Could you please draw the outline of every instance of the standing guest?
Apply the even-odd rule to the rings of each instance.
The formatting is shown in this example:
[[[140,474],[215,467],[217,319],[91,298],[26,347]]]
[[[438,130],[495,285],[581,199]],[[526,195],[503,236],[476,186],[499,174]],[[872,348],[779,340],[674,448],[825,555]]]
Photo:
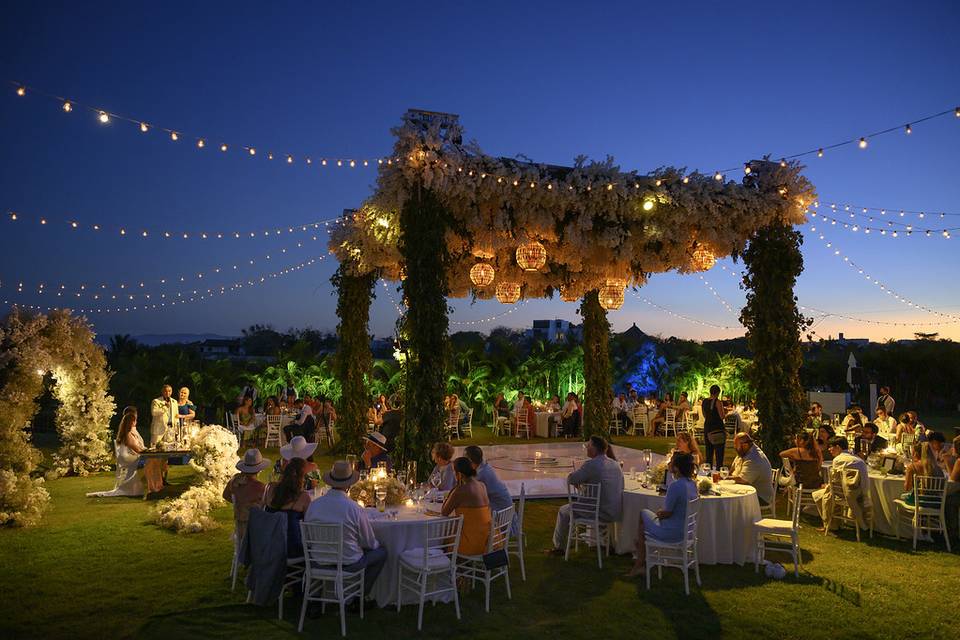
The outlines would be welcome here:
[[[636,558],[634,566],[625,576],[632,577],[645,574],[645,536],[649,535],[656,540],[668,543],[676,543],[684,539],[688,503],[699,498],[697,485],[694,479],[697,467],[690,454],[677,451],[673,455],[668,468],[676,480],[668,486],[663,508],[655,513],[648,509],[642,510],[638,530],[638,535],[635,542]]]
[[[917,436],[916,429],[911,416],[908,412],[903,412],[899,418],[899,423],[897,426],[895,436],[895,440],[898,444],[902,443],[903,438],[902,437],[904,434]]]
[[[876,416],[873,423],[877,426],[879,435],[883,436],[888,441],[892,440],[896,432],[897,420],[888,414],[885,408],[881,407],[877,407],[876,412]]]
[[[772,504],[775,499],[775,490],[772,483],[772,467],[766,456],[754,443],[751,436],[743,431],[734,436],[734,448],[737,454],[731,469],[730,476],[737,484],[743,484],[753,486],[757,491],[757,496],[762,507]]]
[[[712,385],[710,389],[710,397],[702,401],[702,409],[704,417],[704,434],[706,453],[706,462],[712,465],[716,469],[722,467],[724,462],[726,439],[726,433],[724,422],[726,415],[726,410],[719,398],[721,389],[718,385]]]
[[[857,436],[854,441],[854,453],[865,457],[864,454],[864,447],[869,446],[868,454],[883,451],[887,446],[887,440],[878,434],[878,428],[873,422],[867,422],[862,426],[861,435]]]
[[[313,461],[313,455],[318,445],[307,440],[302,436],[294,436],[290,442],[280,448],[281,461],[281,470],[288,466],[291,461],[298,459],[304,461],[304,473],[305,475],[318,470],[317,466]]]
[[[455,472],[455,485],[446,497],[441,508],[441,513],[444,517],[454,515],[463,517],[462,530],[458,548],[459,553],[465,555],[480,555],[486,553],[492,515],[490,508],[490,504],[485,485],[476,479],[476,471],[468,459],[464,457],[458,457],[451,466]]]
[[[292,405],[298,397],[297,391],[291,382],[281,390],[281,399],[285,400],[289,404],[287,405]]]
[[[269,484],[264,493],[264,503],[266,511],[272,513],[285,513],[287,520],[287,558],[300,558],[303,554],[301,533],[299,524],[311,502],[310,494],[305,490],[305,475],[306,461],[300,458],[292,458],[284,468],[279,481]]]
[[[484,461],[482,449],[474,444],[465,448],[465,457],[470,460],[471,464],[476,471],[477,480],[485,486],[490,505],[491,511],[500,511],[513,505],[509,490],[490,465]]]
[[[891,416],[895,410],[896,403],[890,392],[890,387],[886,385],[880,387],[879,394],[875,408],[875,416],[878,409],[883,408],[886,415]]]
[[[866,528],[866,521],[864,515],[864,511],[870,504],[869,473],[865,461],[848,451],[849,443],[846,437],[840,436],[835,436],[828,441],[828,447],[832,460],[830,471],[830,477],[835,473],[844,473],[849,470],[857,472],[856,479],[848,481],[848,504],[860,528]],[[818,530],[822,533],[831,527],[833,510],[832,501],[832,486],[829,482],[827,485],[813,493],[812,497],[818,507],[824,526]]]
[[[438,489],[439,491],[446,492],[450,491],[456,483],[456,478],[454,469],[451,465],[455,448],[448,442],[439,442],[434,444],[431,453],[431,457],[436,464],[430,475],[430,484]]]
[[[326,399],[323,404],[323,411],[322,415],[326,428],[330,429],[332,425],[337,421],[337,415],[332,400]]]
[[[694,465],[698,467],[703,462],[703,458],[696,441],[689,432],[683,431],[677,434],[674,451],[676,452],[689,454],[693,459]]]
[[[262,506],[266,486],[257,479],[258,473],[271,465],[271,461],[262,457],[261,452],[255,448],[246,451],[243,459],[237,462],[236,467],[240,473],[235,474],[226,485],[222,494],[223,499],[232,503],[233,507],[235,527],[234,537],[235,543],[239,545],[242,541],[246,531],[250,508],[254,506]]]
[[[137,416],[137,411],[135,407],[128,407],[123,414],[115,439],[116,471],[116,480],[114,488],[109,491],[87,493],[86,497],[144,496],[144,483],[138,472],[140,454],[145,448],[143,440],[136,428]],[[162,478],[161,480],[155,490],[162,488]]]
[[[388,471],[392,469],[392,461],[387,451],[387,438],[381,433],[375,431],[364,436],[364,449],[358,461],[358,469],[363,470],[368,470],[377,468],[380,462],[384,462]]]
[[[607,456],[608,442],[600,436],[592,436],[587,444],[587,454],[590,458],[580,468],[568,475],[567,480],[568,485],[600,484],[600,506],[599,515],[601,522],[612,523],[620,520],[622,514],[623,474],[618,462]],[[571,507],[569,503],[559,507],[553,538],[553,547],[545,552],[554,555],[562,555],[565,551],[571,514]]]
[[[814,490],[822,485],[821,469],[823,462],[823,456],[815,438],[809,432],[802,431],[795,436],[795,447],[780,452],[780,457],[791,461],[794,474],[794,485],[801,485],[806,489]]]
[[[186,387],[182,387],[179,391],[178,404],[178,414],[180,419],[188,421],[194,420],[196,416],[196,407],[189,399],[190,390]]]
[[[579,405],[576,400],[576,394],[571,392],[566,395],[566,400],[561,410],[561,423],[564,435],[575,436],[579,433],[580,412]]]
[[[154,448],[166,435],[168,428],[172,434],[173,425],[179,414],[179,410],[177,405],[172,399],[172,387],[169,385],[163,385],[160,396],[152,401],[151,412],[152,416],[151,429],[151,448]]]
[[[364,508],[350,498],[347,493],[350,487],[358,481],[359,475],[347,461],[335,461],[331,470],[323,475],[323,480],[331,489],[312,502],[306,512],[304,521],[331,524],[342,524],[342,542],[343,568],[344,572],[364,571],[364,597],[369,595],[387,560],[387,551],[379,544]]]
[[[933,455],[936,466],[945,474],[949,474],[956,456],[955,451],[952,446],[946,444],[944,434],[938,431],[933,431],[927,436],[927,441],[930,446],[930,450]]]

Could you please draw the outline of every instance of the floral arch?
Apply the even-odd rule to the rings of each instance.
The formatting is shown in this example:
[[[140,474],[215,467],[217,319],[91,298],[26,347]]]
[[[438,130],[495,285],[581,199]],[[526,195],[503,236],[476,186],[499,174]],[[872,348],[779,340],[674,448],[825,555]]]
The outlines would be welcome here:
[[[446,297],[496,298],[507,305],[526,297],[551,297],[557,292],[564,301],[580,301],[584,323],[587,432],[606,432],[610,389],[606,310],[620,308],[626,286],[641,287],[651,275],[673,270],[684,273],[708,270],[718,257],[738,256],[763,229],[786,228],[804,222],[806,206],[817,196],[796,162],[760,160],[745,163],[741,182],[665,166],[648,175],[621,171],[611,160],[591,163],[580,157],[570,168],[488,156],[475,143],[465,144],[457,116],[409,110],[395,130],[394,156],[380,163],[376,192],[356,210],[347,213],[332,233],[329,248],[342,264],[335,279],[341,298],[341,336],[356,332],[359,324],[366,333],[371,283],[378,277],[400,282],[408,309],[398,328],[408,347],[405,424],[400,449],[411,454],[442,433],[443,360],[446,356]],[[344,406],[340,429],[363,431],[362,407]],[[362,374],[342,366],[345,404],[353,393],[362,393]],[[365,362],[363,340],[352,340],[356,353],[342,353],[346,362]]]
[[[15,307],[0,326],[0,524],[31,525],[38,522],[49,500],[42,478],[33,477],[42,454],[30,443],[30,437],[25,428],[39,410],[37,398],[42,393],[45,375],[52,375],[54,382],[52,392],[60,404],[55,423],[62,446],[54,455],[52,473],[84,475],[109,468],[111,460],[109,422],[115,411],[114,399],[108,393],[109,374],[102,348],[95,344],[93,333],[84,319],[72,316],[68,310],[53,311],[49,315],[29,314]]]

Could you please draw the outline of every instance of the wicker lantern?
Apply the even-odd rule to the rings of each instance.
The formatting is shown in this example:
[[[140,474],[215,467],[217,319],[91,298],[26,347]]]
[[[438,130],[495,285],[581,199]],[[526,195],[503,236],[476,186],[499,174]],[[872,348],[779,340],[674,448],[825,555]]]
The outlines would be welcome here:
[[[599,302],[602,307],[607,310],[617,310],[624,304],[626,282],[618,278],[611,278],[606,280],[604,284],[599,291]]]
[[[498,301],[505,304],[512,304],[517,302],[520,298],[521,284],[514,282],[501,282],[497,284],[495,294]]]
[[[516,251],[516,259],[519,266],[525,271],[537,271],[546,264],[547,254],[545,247],[539,242],[534,239],[520,245]]]
[[[469,273],[471,282],[478,287],[487,287],[494,281],[495,273],[493,266],[487,263],[478,263],[473,265]]]
[[[695,272],[707,271],[713,267],[716,261],[715,255],[708,249],[701,245],[697,245],[691,256],[690,269]]]

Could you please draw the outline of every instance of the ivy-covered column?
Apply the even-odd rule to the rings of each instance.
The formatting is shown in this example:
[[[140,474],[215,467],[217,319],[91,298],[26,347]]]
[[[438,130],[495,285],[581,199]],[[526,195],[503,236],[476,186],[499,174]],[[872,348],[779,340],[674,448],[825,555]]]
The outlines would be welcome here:
[[[747,289],[746,304],[739,319],[745,328],[748,345],[753,355],[753,362],[746,373],[756,393],[761,446],[770,461],[776,463],[790,436],[802,428],[807,405],[799,374],[802,361],[801,334],[809,323],[798,310],[794,287],[797,278],[803,270],[803,259],[800,249],[803,240],[800,232],[785,224],[775,224],[757,231],[743,254],[745,266],[744,284]]]
[[[337,328],[338,346],[334,362],[335,373],[341,384],[342,393],[337,413],[337,433],[339,440],[335,448],[338,451],[357,453],[361,452],[363,436],[366,432],[368,399],[367,379],[372,369],[372,357],[368,329],[370,304],[374,295],[373,288],[378,274],[374,272],[359,276],[352,275],[342,264],[331,279],[338,292],[336,313],[339,319]]]
[[[581,306],[581,314],[583,318],[583,335],[584,381],[585,379],[583,434],[585,438],[595,434],[609,439],[609,423],[612,416],[612,379],[609,352],[609,337],[610,327],[604,308],[600,305],[598,290],[592,290],[584,296]]]
[[[449,354],[447,303],[448,286],[447,277],[448,252],[446,242],[447,216],[442,205],[431,191],[417,185],[401,211],[399,248],[407,276],[402,285],[407,309],[404,328],[407,349],[405,399],[402,434],[397,445],[397,456],[401,462],[416,460],[419,478],[424,479],[431,469],[430,450],[433,443],[445,439],[443,401],[445,390],[445,368]]]

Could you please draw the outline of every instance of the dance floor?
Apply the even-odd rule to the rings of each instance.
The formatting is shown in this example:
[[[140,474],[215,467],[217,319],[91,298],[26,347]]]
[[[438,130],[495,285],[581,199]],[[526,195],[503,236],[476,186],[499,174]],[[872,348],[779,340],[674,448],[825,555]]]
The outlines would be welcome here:
[[[567,494],[566,478],[574,469],[588,459],[586,452],[586,444],[582,442],[562,442],[558,443],[530,443],[488,446],[483,447],[484,459],[493,467],[515,497],[519,496],[522,483],[528,498],[565,498]],[[644,469],[642,450],[614,446],[614,452],[625,472]],[[652,453],[653,465],[658,464],[663,458],[661,454]],[[455,455],[462,455],[463,447],[458,447]]]

